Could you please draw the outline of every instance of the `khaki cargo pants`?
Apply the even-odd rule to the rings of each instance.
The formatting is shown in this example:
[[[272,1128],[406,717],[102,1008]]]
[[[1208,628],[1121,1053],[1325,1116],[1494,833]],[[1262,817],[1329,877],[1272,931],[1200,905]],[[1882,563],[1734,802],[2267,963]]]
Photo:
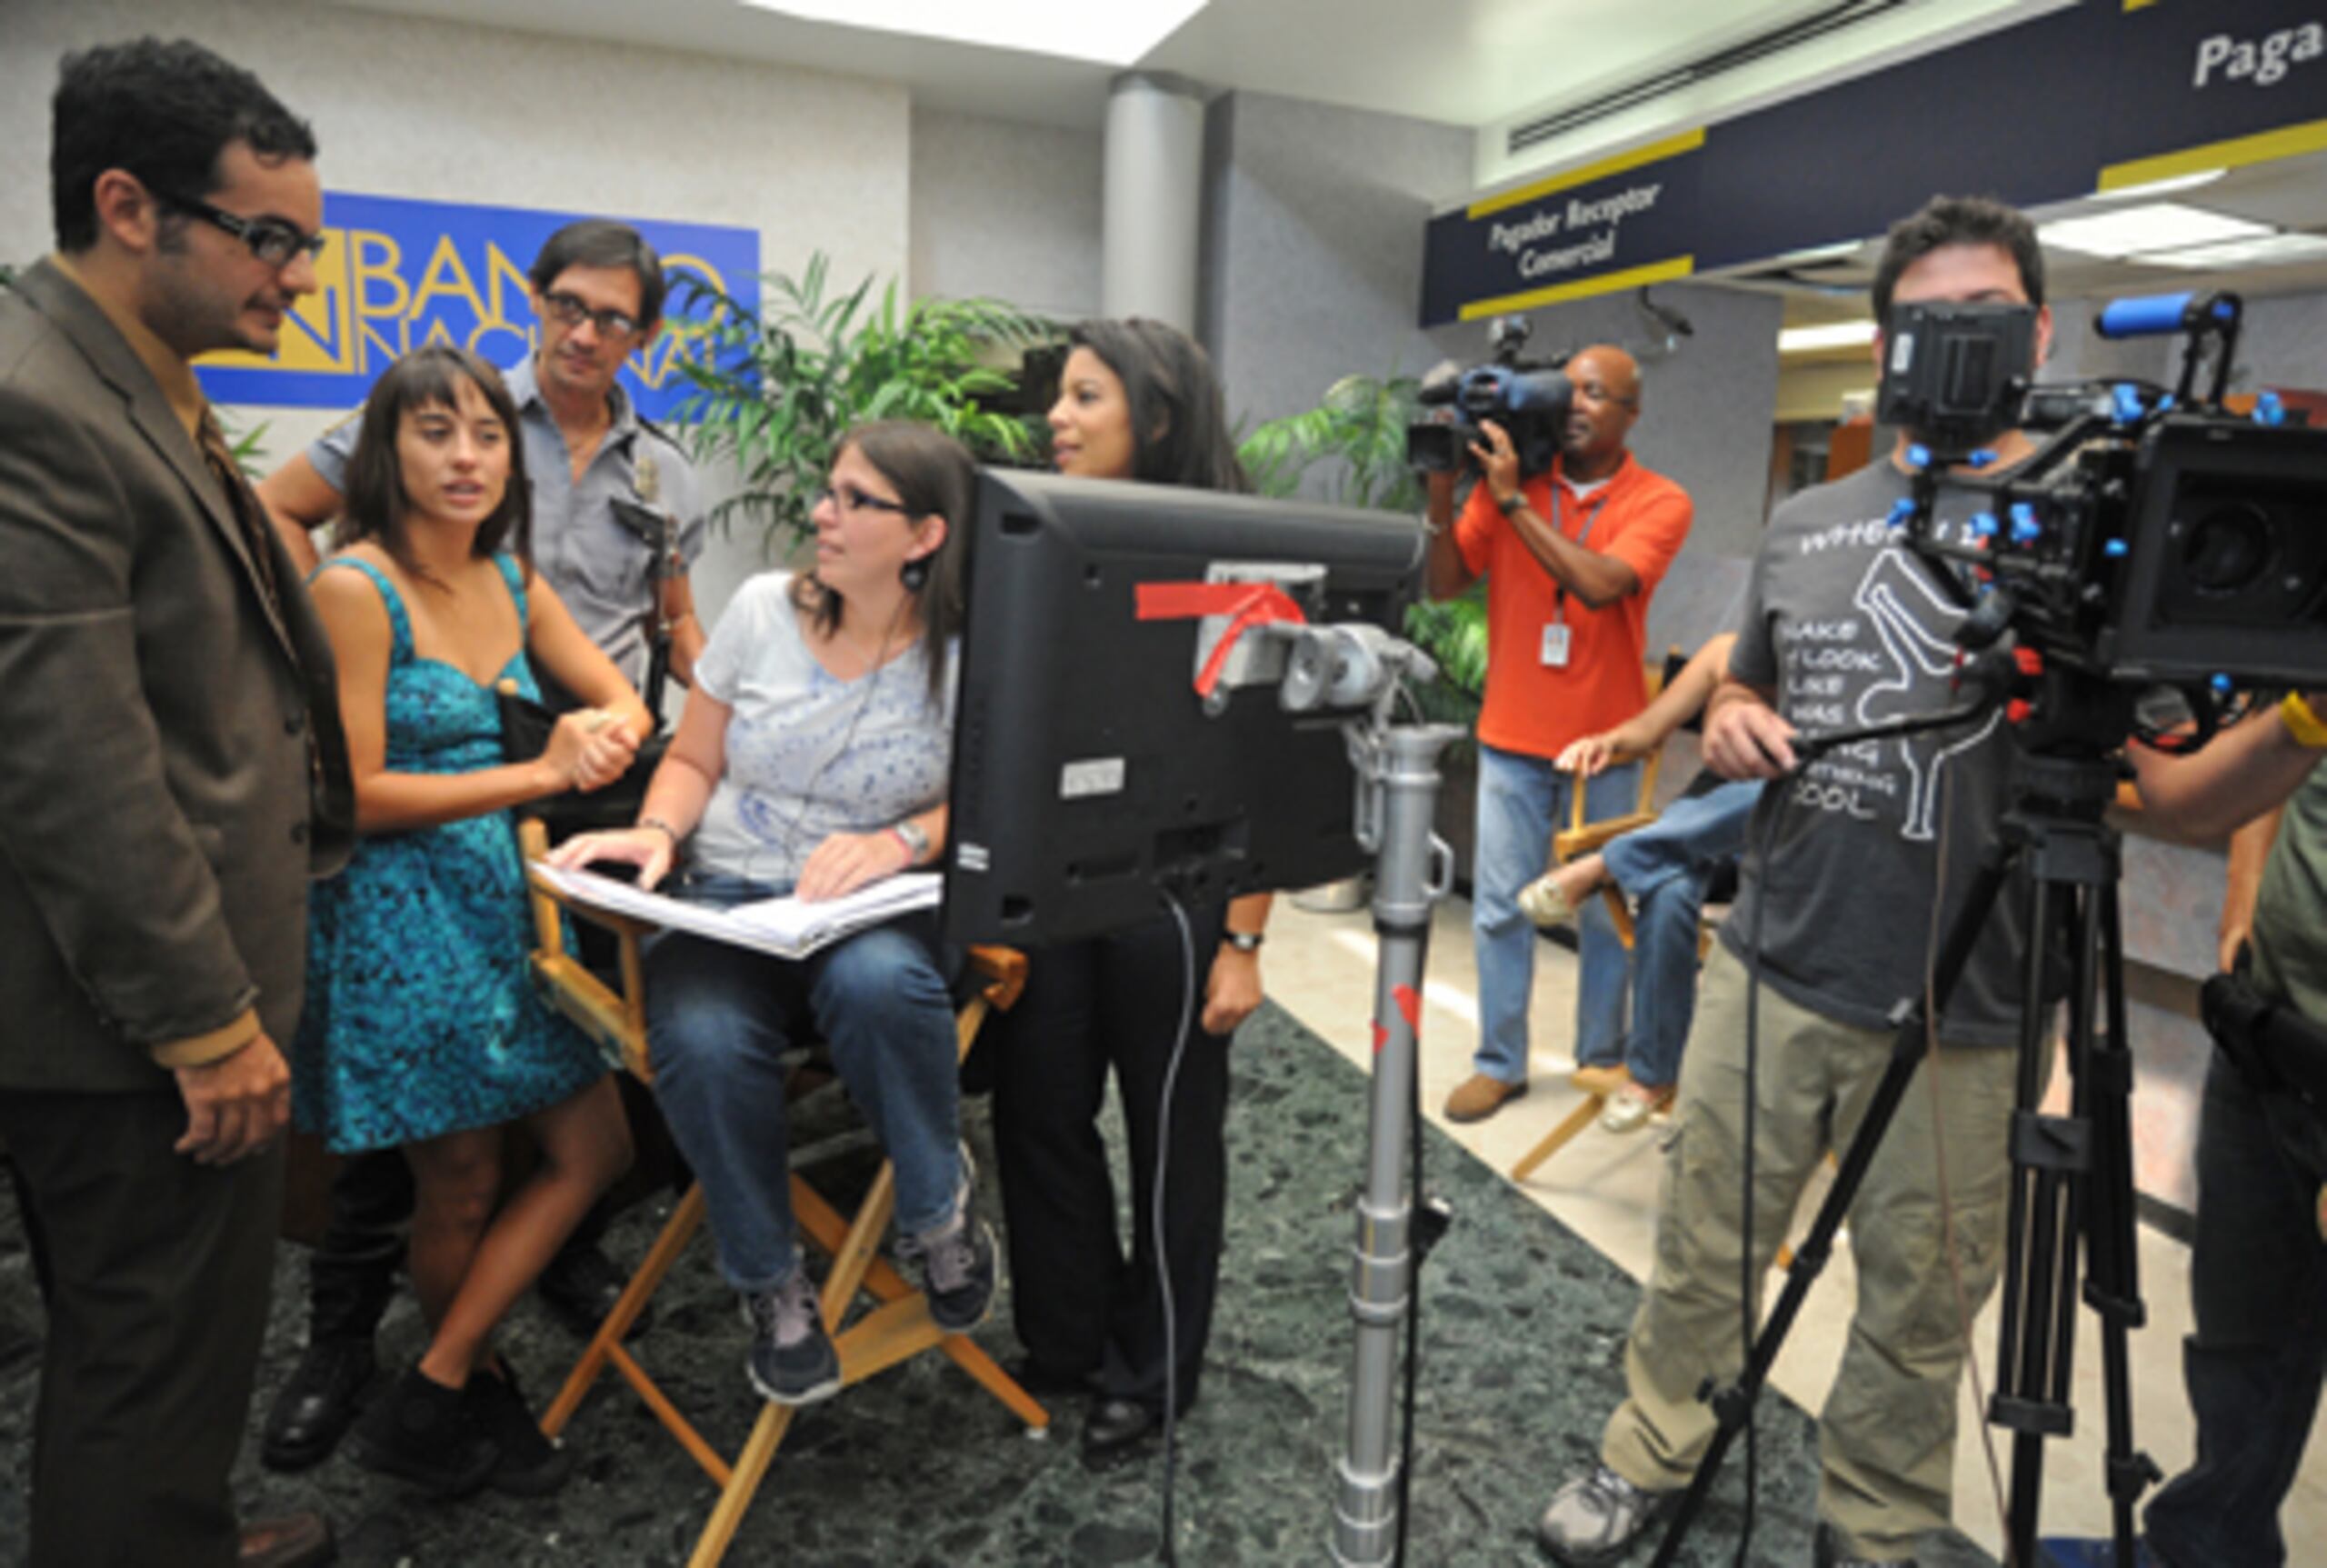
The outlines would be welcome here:
[[[1843,1355],[1821,1417],[1820,1516],[1836,1527],[1853,1553],[1903,1557],[1918,1535],[1950,1520],[1962,1337],[1942,1233],[1930,1063],[1919,1067],[1851,1211],[1848,1238],[1858,1268],[1858,1294]],[[1672,1144],[1662,1177],[1654,1265],[1626,1346],[1629,1396],[1611,1419],[1603,1442],[1603,1462],[1633,1484],[1656,1491],[1684,1487],[1713,1433],[1714,1419],[1697,1392],[1708,1375],[1726,1383],[1740,1369],[1739,1256],[1747,976],[1743,965],[1717,943],[1703,972],[1699,1009],[1682,1064]],[[1892,1034],[1840,1024],[1791,1003],[1767,984],[1761,987],[1754,1185],[1754,1277],[1765,1281],[1804,1186],[1829,1149],[1849,1145],[1889,1060]],[[1967,1311],[1975,1315],[1997,1282],[2009,1174],[2007,1134],[2014,1097],[2015,1051],[1962,1047],[1940,1054],[1940,1118]]]

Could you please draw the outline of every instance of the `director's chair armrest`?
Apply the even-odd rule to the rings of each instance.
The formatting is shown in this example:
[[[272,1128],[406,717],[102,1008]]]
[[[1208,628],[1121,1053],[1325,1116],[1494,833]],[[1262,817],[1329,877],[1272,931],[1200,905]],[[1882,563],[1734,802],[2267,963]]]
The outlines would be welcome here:
[[[655,929],[652,924],[570,899],[529,874],[529,893],[536,929],[532,965],[536,981],[553,1004],[595,1043],[618,1054],[625,1069],[643,1083],[652,1083],[653,1071],[647,1047],[640,937]],[[585,966],[565,948],[562,914],[594,924],[613,934],[617,940],[619,991]],[[547,830],[538,821],[527,819],[519,823],[520,846],[528,866],[547,854]]]
[[[977,993],[994,1009],[1006,1011],[1015,1004],[1024,988],[1028,965],[1026,955],[1018,950],[999,945],[979,944],[968,948],[967,963],[977,982]]]
[[[1615,838],[1653,824],[1657,818],[1654,812],[1635,812],[1614,817],[1600,819],[1554,835],[1552,847],[1555,864],[1565,864],[1583,855],[1597,852]]]

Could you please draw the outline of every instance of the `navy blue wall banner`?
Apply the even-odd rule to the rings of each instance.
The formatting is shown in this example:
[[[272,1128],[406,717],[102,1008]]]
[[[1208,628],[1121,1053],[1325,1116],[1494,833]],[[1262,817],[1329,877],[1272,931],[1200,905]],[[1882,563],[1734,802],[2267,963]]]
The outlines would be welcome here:
[[[2327,0],[2087,0],[1916,58],[1480,201],[1432,220],[1426,234],[1421,321],[1426,326],[1542,305],[1873,235],[1935,193],[1985,194],[2032,206],[2190,173],[2327,149]]]
[[[473,349],[495,365],[513,366],[531,354],[538,335],[524,274],[543,243],[559,227],[587,215],[332,193],[325,198],[325,245],[315,265],[321,286],[286,318],[275,355],[221,354],[204,357],[195,367],[207,396],[220,403],[353,409],[360,404],[376,375],[401,353],[425,343],[448,342]],[[664,331],[626,362],[621,379],[643,414],[664,415],[686,391],[679,364],[704,352],[700,326],[683,318],[679,276],[693,275],[758,309],[759,234],[744,228],[625,218],[657,249],[672,287]]]
[[[2327,149],[2327,6],[2317,0],[2129,0],[2119,30],[2122,44],[2112,62],[2110,99],[2116,104],[2143,106],[2109,138],[2109,163],[2102,171],[2101,188],[2116,189],[2211,168],[2226,167]]]
[[[1705,134],[1695,131],[1474,203],[1454,222],[1434,221],[1428,233],[1423,318],[1426,325],[1458,316],[1464,320],[1533,308],[1573,297],[1686,275],[1696,265],[1689,248],[1699,229],[1696,208]]]

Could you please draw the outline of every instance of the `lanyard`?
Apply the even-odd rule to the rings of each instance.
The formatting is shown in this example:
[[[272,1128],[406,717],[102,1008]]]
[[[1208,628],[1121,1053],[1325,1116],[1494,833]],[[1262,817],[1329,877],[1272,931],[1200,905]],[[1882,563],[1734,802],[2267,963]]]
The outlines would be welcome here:
[[[1613,481],[1603,484],[1593,498],[1576,502],[1583,518],[1582,529],[1573,541],[1579,548],[1586,547],[1592,532],[1613,491]],[[1554,534],[1562,534],[1561,514],[1564,503],[1572,493],[1567,484],[1554,479],[1551,484],[1551,524]],[[1555,622],[1563,620],[1564,586],[1555,581],[1553,616]]]

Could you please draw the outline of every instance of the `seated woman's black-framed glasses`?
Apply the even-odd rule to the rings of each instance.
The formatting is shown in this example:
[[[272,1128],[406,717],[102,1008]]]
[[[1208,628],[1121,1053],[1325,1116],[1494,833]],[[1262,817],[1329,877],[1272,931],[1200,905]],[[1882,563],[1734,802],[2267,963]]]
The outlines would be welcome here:
[[[557,291],[543,295],[542,303],[554,318],[567,327],[576,327],[587,320],[604,336],[626,336],[636,331],[639,324],[628,314],[614,309],[594,309],[579,297],[568,292]]]
[[[838,486],[827,485],[818,492],[814,504],[820,506],[825,500],[835,500],[843,511],[872,510],[904,516],[911,514],[910,508],[902,503],[870,494],[851,484],[843,484]]]
[[[272,217],[247,218],[228,213],[205,201],[157,190],[156,197],[167,205],[202,219],[241,241],[262,264],[280,270],[302,254],[312,259],[319,255],[327,242],[323,234],[308,235],[286,221]]]

